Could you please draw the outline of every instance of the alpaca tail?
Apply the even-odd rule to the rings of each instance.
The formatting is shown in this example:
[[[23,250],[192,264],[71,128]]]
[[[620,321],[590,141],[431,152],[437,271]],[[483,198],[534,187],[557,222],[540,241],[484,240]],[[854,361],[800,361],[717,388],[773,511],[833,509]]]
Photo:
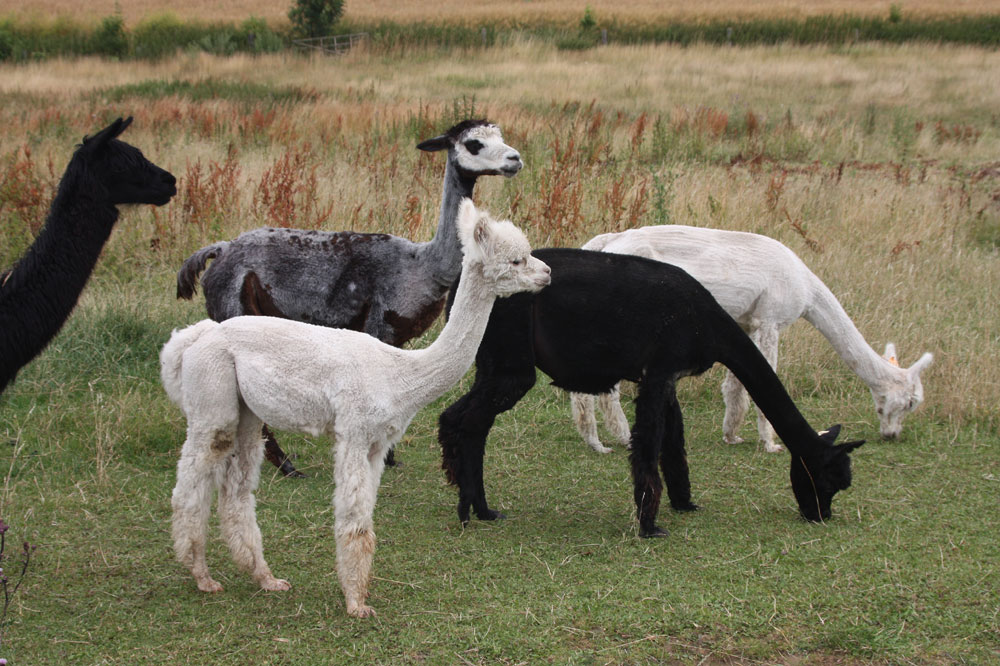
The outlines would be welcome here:
[[[171,401],[183,410],[183,388],[181,379],[183,354],[190,347],[206,332],[218,326],[217,322],[207,319],[182,329],[175,329],[167,343],[163,347],[160,354],[161,378],[165,390]]]
[[[196,292],[198,277],[204,270],[208,260],[216,258],[228,247],[230,241],[222,241],[199,249],[184,262],[177,274],[177,298],[190,300]]]

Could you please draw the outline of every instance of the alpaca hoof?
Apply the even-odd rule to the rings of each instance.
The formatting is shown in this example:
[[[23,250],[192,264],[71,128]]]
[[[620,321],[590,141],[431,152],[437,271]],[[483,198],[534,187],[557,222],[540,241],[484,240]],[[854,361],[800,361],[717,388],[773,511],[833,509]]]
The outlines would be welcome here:
[[[288,458],[285,458],[279,467],[279,471],[287,478],[304,478],[307,476],[295,468]]]
[[[291,585],[287,580],[274,578],[273,576],[260,582],[260,587],[267,591],[277,591],[281,592],[291,590]]]
[[[642,538],[661,538],[666,537],[670,534],[667,530],[663,529],[658,526],[654,526],[651,530],[640,529],[639,536]]]
[[[779,444],[771,442],[772,443],[765,442],[764,448],[767,453],[778,453],[784,451],[784,447]]]
[[[376,616],[375,610],[370,606],[362,604],[358,606],[352,607],[347,610],[348,614],[354,617],[360,618],[362,619]]]
[[[682,504],[672,505],[673,510],[680,512],[692,512],[700,510],[701,507],[691,502],[689,502]]]
[[[490,509],[487,509],[481,512],[477,511],[476,513],[478,520],[489,521],[506,520],[506,515],[498,511]]]
[[[744,440],[741,436],[735,435],[730,436],[724,435],[723,439],[724,443],[732,445],[743,444]]]
[[[198,589],[203,592],[212,593],[222,592],[223,588],[218,582],[210,578],[197,581]]]
[[[599,443],[595,445],[591,443],[591,448],[596,452],[602,454],[606,454],[610,453],[614,450],[609,447],[605,447]]]

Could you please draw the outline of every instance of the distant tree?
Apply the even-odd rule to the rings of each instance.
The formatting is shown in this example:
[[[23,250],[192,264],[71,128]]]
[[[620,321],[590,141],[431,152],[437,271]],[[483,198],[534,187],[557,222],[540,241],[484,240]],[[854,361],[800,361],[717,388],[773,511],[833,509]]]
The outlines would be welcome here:
[[[304,37],[316,37],[328,35],[343,14],[344,0],[296,0],[288,14],[296,33]]]

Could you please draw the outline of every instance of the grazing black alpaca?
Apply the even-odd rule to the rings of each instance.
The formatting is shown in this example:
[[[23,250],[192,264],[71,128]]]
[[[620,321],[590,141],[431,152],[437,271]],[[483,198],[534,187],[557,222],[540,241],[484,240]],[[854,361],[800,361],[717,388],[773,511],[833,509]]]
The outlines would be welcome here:
[[[471,197],[478,177],[489,175],[515,176],[523,165],[519,152],[504,143],[499,127],[484,120],[465,120],[439,136],[421,142],[416,148],[426,152],[448,151],[439,221],[434,239],[421,243],[385,234],[262,228],[247,232],[231,241],[224,241],[201,248],[185,261],[177,275],[177,297],[192,299],[200,272],[209,317],[219,322],[241,315],[263,315],[281,317],[318,325],[362,331],[386,343],[399,347],[426,331],[442,311],[449,287],[461,272],[462,253],[455,227],[460,201]],[[264,429],[266,458],[287,476],[302,476],[289,461],[266,425]],[[394,463],[391,449],[385,463]],[[205,271],[209,258],[214,260]]]
[[[520,294],[496,302],[477,356],[477,372],[472,389],[440,414],[439,433],[445,471],[450,482],[459,485],[458,515],[466,523],[472,507],[479,519],[492,520],[502,516],[488,507],[483,484],[483,458],[486,438],[498,414],[514,406],[536,381],[535,366],[551,377],[554,385],[572,392],[605,393],[623,378],[638,382],[630,458],[641,537],[665,535],[656,520],[663,485],[656,467],[659,462],[672,508],[679,511],[694,511],[685,452],[682,417],[675,391],[677,379],[704,372],[719,361],[741,381],[791,453],[791,484],[802,516],[812,521],[829,519],[832,496],[852,483],[849,453],[864,441],[833,445],[839,425],[820,435],[809,426],[756,346],[702,285],[678,267],[638,257],[568,249],[541,249],[532,253],[551,267],[552,283],[539,294]]]
[[[0,393],[13,380],[20,369],[38,355],[58,332],[74,307],[119,216],[116,206],[123,204],[166,204],[176,193],[174,176],[148,161],[138,149],[116,138],[133,122],[120,118],[92,137],[85,138],[72,157],[61,180],[44,226],[28,251],[8,272],[0,276]]]

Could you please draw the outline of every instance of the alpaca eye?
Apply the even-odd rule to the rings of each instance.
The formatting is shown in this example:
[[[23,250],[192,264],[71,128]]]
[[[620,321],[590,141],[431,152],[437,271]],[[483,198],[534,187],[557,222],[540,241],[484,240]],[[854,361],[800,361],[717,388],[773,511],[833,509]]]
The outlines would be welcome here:
[[[516,259],[511,262],[514,265],[520,265],[522,262],[522,260],[520,259]]]
[[[473,139],[465,142],[464,145],[467,150],[473,155],[477,155],[480,150],[484,147],[484,144],[477,140]]]

